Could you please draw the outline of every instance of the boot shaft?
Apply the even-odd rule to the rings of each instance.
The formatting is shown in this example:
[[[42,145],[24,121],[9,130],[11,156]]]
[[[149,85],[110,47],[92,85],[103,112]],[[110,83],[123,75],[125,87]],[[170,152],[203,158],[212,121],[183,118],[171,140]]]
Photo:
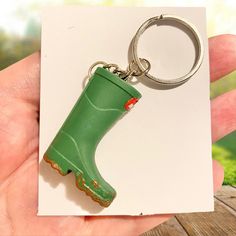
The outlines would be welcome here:
[[[127,112],[129,108],[128,106],[134,104],[128,104],[133,101],[136,102],[142,96],[139,92],[117,76],[103,68],[97,68],[97,69],[82,93],[65,122],[64,123],[62,129],[67,131],[73,135],[73,136],[78,138],[78,142],[91,145],[97,145],[100,140],[104,135],[112,126],[113,124]]]

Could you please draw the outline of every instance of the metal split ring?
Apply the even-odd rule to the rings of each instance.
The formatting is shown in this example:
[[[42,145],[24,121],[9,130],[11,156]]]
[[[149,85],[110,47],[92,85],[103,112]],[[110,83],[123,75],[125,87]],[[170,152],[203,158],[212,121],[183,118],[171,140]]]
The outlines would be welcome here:
[[[178,16],[163,14],[164,15],[157,16],[149,19],[142,24],[136,33],[131,43],[132,56],[133,56],[134,63],[138,65],[140,71],[141,71],[150,79],[160,84],[168,85],[173,86],[179,85],[185,82],[191,78],[197,71],[202,63],[204,50],[203,47],[203,43],[200,34],[194,25],[185,19]],[[150,74],[145,72],[146,68],[144,67],[140,58],[138,55],[137,50],[138,42],[140,37],[150,26],[155,25],[161,21],[164,25],[165,21],[173,21],[178,23],[186,27],[193,35],[196,42],[196,49],[197,53],[195,61],[193,66],[190,71],[186,74],[178,78],[169,80],[168,79],[164,79],[158,78]]]

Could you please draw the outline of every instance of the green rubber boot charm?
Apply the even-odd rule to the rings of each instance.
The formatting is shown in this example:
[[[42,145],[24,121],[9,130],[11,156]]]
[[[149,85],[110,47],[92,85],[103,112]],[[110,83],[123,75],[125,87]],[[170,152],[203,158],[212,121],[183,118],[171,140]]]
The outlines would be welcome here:
[[[138,100],[142,96],[139,92],[116,75],[102,67],[98,67],[83,91],[80,97],[54,139],[48,148],[44,156],[44,160],[46,161],[62,175],[66,175],[71,172],[75,173],[76,182],[76,186],[83,191],[102,206],[108,207],[116,196],[116,192],[110,184],[105,181],[99,172],[95,163],[95,154],[96,148],[100,140],[116,121],[124,115]]]

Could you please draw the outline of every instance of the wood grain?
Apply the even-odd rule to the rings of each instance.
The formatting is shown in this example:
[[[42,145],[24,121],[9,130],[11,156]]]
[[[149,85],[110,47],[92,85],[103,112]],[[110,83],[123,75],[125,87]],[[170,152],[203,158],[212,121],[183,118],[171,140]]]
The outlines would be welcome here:
[[[215,196],[216,198],[224,203],[228,206],[232,208],[232,209],[236,211],[236,188],[235,188],[231,186],[224,186],[221,190],[216,193]]]
[[[144,236],[188,236],[188,235],[183,228],[178,222],[176,218],[174,216],[173,218],[149,231],[141,235]]]
[[[224,236],[228,235],[231,236],[236,235],[236,219],[235,215],[230,212],[228,208],[221,202],[217,200],[215,200],[215,211],[212,213],[200,213],[186,214],[178,215],[177,218],[179,221],[183,226],[188,234],[192,236]]]
[[[180,214],[166,222],[141,235],[144,236],[232,236],[236,235],[236,186],[223,186],[222,189],[217,192],[215,196],[215,211],[208,213],[198,213],[184,214]]]

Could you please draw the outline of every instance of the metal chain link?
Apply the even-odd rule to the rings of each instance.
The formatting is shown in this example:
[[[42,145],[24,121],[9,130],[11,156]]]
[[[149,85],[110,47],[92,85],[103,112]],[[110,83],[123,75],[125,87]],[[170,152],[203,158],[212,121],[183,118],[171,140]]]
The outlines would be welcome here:
[[[113,73],[117,75],[123,80],[127,81],[131,76],[138,77],[148,73],[151,67],[150,62],[146,59],[140,58],[140,60],[146,67],[146,69],[142,71],[141,71],[139,67],[135,62],[134,60],[130,62],[126,70],[121,69],[117,64],[111,63],[107,63],[103,61],[98,61],[91,65],[90,69],[89,67],[88,76],[89,80],[92,76],[94,67],[98,65],[102,65],[103,68],[108,70]]]

